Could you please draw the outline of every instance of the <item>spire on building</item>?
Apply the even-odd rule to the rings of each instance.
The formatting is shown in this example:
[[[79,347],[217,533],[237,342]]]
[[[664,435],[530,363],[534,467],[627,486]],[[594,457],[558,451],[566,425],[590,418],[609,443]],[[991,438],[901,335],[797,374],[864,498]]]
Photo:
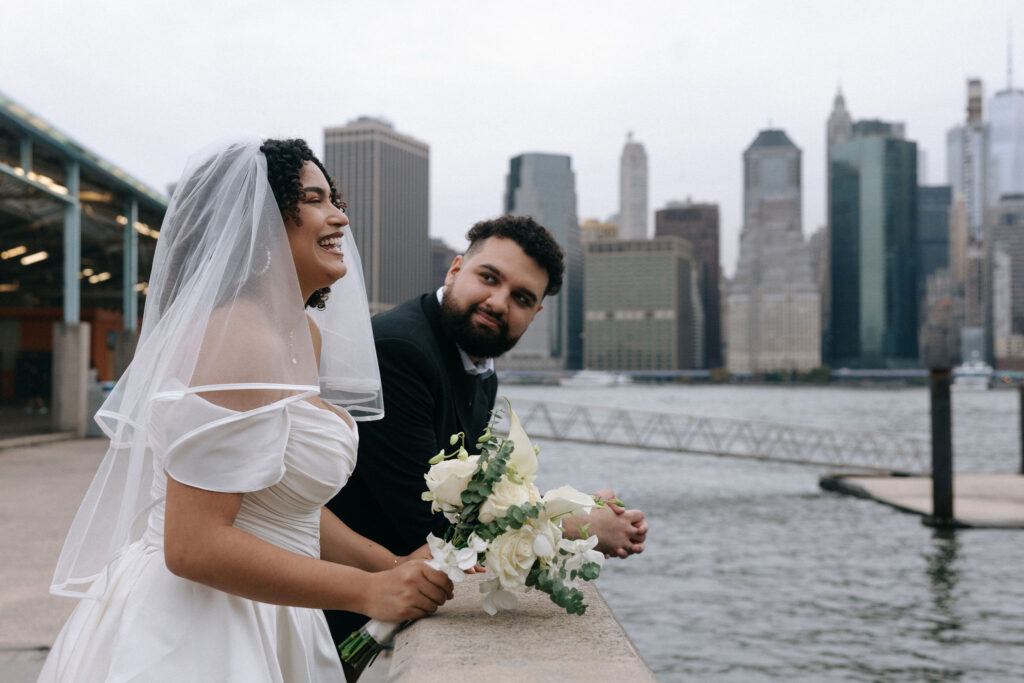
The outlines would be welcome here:
[[[620,239],[647,239],[648,184],[648,168],[646,151],[642,143],[633,140],[633,134],[630,130],[620,158],[619,191],[619,217]]]
[[[845,141],[852,137],[853,120],[846,106],[845,97],[839,84],[833,103],[833,109],[828,119],[826,127],[827,135],[827,150],[834,145]]]

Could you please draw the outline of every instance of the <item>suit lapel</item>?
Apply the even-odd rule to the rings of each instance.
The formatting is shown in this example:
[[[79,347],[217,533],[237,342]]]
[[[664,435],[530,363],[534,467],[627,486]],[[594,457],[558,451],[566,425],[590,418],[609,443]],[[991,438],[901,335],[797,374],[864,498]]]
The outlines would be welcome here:
[[[472,437],[474,411],[480,403],[485,401],[479,396],[481,384],[475,376],[466,373],[455,342],[442,331],[440,320],[441,314],[439,302],[434,294],[427,294],[423,301],[423,310],[432,328],[444,365],[448,382],[451,388],[450,402],[454,405],[459,431],[466,432],[467,437]]]

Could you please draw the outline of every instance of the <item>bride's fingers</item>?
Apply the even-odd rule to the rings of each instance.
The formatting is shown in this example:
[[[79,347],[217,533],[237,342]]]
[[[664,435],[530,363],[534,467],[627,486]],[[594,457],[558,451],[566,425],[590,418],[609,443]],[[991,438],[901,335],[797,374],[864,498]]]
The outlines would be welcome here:
[[[448,598],[450,591],[445,590],[440,587],[433,584],[427,584],[421,588],[421,594],[429,600],[432,604],[437,605],[443,604]]]

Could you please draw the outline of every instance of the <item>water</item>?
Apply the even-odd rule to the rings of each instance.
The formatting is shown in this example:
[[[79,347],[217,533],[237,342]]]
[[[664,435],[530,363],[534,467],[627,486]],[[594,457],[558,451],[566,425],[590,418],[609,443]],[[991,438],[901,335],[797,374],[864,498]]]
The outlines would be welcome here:
[[[651,527],[647,549],[641,556],[607,562],[598,584],[615,613],[661,681],[1024,681],[1024,530],[966,530],[943,532],[924,526],[918,518],[877,503],[820,491],[817,468],[694,455],[541,441],[540,488],[569,483],[589,491],[611,485],[628,505],[644,509]],[[769,420],[857,429],[929,434],[928,389],[726,386],[632,386],[596,389],[504,385],[503,390],[514,402],[516,397],[632,407],[702,415]],[[1018,399],[1015,390],[953,394],[955,470],[1012,473],[1018,469]]]

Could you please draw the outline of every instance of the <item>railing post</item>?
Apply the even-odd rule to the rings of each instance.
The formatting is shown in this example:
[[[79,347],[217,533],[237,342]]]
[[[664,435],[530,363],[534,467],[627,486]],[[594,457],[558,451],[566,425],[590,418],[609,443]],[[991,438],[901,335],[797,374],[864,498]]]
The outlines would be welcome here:
[[[931,435],[932,439],[932,481],[933,519],[940,524],[953,522],[953,488],[951,408],[950,399],[951,372],[949,368],[931,368],[930,374]]]

